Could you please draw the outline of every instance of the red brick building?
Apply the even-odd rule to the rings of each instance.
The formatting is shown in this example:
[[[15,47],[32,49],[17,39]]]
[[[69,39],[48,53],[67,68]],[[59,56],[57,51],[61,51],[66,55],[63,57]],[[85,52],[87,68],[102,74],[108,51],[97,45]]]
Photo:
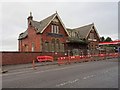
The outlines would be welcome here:
[[[80,53],[81,51],[83,52],[87,52],[88,48],[90,50],[96,49],[100,40],[99,38],[99,34],[98,34],[96,29],[93,23],[85,26],[73,29],[68,29],[66,28],[58,14],[59,13],[54,13],[54,14],[38,22],[38,21],[33,20],[33,17],[31,13],[30,12],[30,16],[26,19],[28,19],[28,26],[27,30],[19,35],[19,51],[22,52],[55,52],[59,53],[60,52],[65,52],[69,51],[73,53],[72,54],[76,55]]]

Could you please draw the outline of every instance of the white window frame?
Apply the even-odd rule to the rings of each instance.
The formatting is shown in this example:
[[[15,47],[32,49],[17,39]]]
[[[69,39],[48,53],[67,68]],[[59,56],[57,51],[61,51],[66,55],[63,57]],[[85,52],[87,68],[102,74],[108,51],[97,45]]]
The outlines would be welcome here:
[[[51,33],[54,33],[54,25],[51,25]]]
[[[54,33],[59,34],[59,26],[55,25],[51,25],[51,33]]]
[[[59,34],[59,26],[56,26],[57,30],[57,34]]]

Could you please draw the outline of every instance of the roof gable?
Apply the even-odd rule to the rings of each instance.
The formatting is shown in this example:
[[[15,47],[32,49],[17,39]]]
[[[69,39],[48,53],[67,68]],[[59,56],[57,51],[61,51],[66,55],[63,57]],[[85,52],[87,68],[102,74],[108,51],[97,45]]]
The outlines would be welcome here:
[[[80,27],[72,29],[67,29],[69,33],[73,32],[71,33],[77,33],[81,39],[87,39],[88,36],[92,29],[93,30],[92,26],[93,28],[94,26],[94,31],[95,31],[98,37],[99,38],[100,38],[98,33],[94,25],[94,23]]]
[[[88,33],[89,34],[85,37],[87,38],[92,30],[95,32],[100,42],[100,37],[94,25],[93,25]]]
[[[66,29],[70,32],[77,32],[81,38],[86,38],[91,29],[91,28],[93,25],[94,24],[90,24],[88,25],[87,25],[80,27],[72,29]]]
[[[44,28],[48,26],[48,24],[52,18],[56,15],[56,13],[52,15],[40,21],[40,22],[32,20],[33,21],[31,21],[33,28],[34,26],[37,31],[37,33],[42,33]]]
[[[43,32],[51,22],[51,21],[55,20],[56,16],[60,22],[68,35],[69,35],[69,34],[64,25],[62,21],[57,13],[54,14],[46,18],[39,22],[35,21],[31,21],[33,26],[37,29],[37,33],[43,33]]]
[[[94,25],[92,24],[87,25],[81,27],[73,29],[78,32],[82,38],[87,38],[88,35],[90,31],[92,26]]]

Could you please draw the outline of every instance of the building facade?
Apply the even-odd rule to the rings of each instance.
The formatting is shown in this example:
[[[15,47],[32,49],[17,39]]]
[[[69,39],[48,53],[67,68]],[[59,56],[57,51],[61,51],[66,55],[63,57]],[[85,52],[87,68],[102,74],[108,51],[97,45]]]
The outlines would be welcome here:
[[[59,16],[57,12],[50,16],[38,22],[38,21],[33,20],[33,17],[31,12],[30,15],[27,19],[28,19],[28,26],[27,30],[19,35],[19,40],[18,38],[19,44],[19,51],[22,52],[45,52],[49,53],[50,52],[61,53],[69,52],[70,55],[79,55],[81,53],[87,54],[88,50],[96,50],[98,46],[98,44],[100,40],[99,35],[94,25],[94,23],[77,28],[71,29],[66,28],[64,24]]]

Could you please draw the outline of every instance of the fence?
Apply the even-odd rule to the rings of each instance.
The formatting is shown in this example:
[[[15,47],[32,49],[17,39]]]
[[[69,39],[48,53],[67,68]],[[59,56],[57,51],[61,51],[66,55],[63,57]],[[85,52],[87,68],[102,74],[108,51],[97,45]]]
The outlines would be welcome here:
[[[120,54],[118,53],[110,53],[108,54],[101,54],[89,55],[83,56],[85,55],[81,56],[74,56],[60,57],[58,59],[58,63],[59,65],[64,64],[68,64],[72,63],[76,62],[74,63],[78,62],[82,62],[93,61],[103,60],[112,58],[116,58],[120,57]]]

